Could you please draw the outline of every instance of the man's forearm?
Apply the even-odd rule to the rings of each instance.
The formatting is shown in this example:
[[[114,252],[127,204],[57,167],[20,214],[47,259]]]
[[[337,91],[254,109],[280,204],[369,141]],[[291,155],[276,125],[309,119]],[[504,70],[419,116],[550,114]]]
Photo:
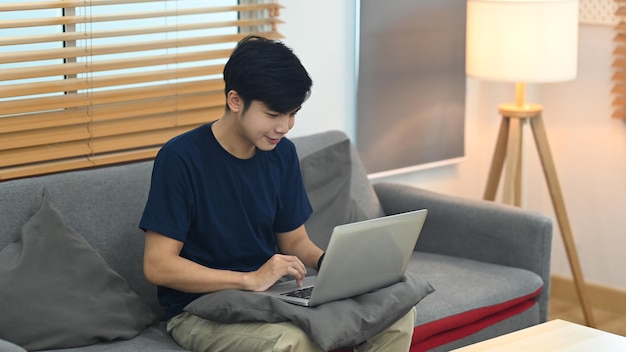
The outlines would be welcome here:
[[[163,286],[190,293],[202,293],[213,292],[228,289],[246,289],[244,277],[245,273],[208,268],[182,257],[178,257],[167,260],[162,259],[156,264],[145,263],[144,271],[148,280],[155,285]]]
[[[281,239],[279,242],[279,248],[283,254],[293,255],[298,257],[307,267],[313,268],[317,268],[318,261],[323,252],[320,248],[311,241],[303,226],[301,228],[292,232],[279,235]]]
[[[175,240],[150,230],[146,234],[146,240],[144,254],[144,273],[147,280],[153,284],[172,288],[183,292],[200,293],[212,292],[230,288],[237,289],[246,289],[245,273],[212,269],[199,264],[178,255],[183,245],[180,241]]]

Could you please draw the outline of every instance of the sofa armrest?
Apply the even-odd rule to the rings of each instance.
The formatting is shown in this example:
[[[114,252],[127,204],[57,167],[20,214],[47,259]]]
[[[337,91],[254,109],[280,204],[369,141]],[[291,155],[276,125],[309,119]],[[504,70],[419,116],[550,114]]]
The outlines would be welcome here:
[[[415,250],[465,258],[485,262],[527,269],[539,275],[544,280],[544,289],[539,298],[542,319],[547,318],[547,305],[550,281],[550,267],[552,240],[552,220],[543,214],[497,203],[451,196],[424,190],[415,187],[393,183],[376,183],[374,188],[384,210],[387,215],[423,208],[427,208],[429,213]]]

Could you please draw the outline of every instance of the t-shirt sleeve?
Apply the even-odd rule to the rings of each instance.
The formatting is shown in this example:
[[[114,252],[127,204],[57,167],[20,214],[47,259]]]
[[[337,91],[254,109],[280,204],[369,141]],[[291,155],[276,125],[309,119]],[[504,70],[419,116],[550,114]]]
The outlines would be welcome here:
[[[149,195],[139,227],[144,231],[151,230],[171,238],[184,242],[188,233],[193,216],[193,195],[190,176],[187,167],[181,158],[177,154],[166,149],[162,149],[155,159],[152,175]]]
[[[289,153],[287,166],[285,172],[286,179],[282,182],[281,202],[276,220],[274,226],[274,231],[278,233],[291,231],[299,227],[305,223],[311,215],[313,211],[309,201],[303,181],[298,157],[294,145],[290,143]]]

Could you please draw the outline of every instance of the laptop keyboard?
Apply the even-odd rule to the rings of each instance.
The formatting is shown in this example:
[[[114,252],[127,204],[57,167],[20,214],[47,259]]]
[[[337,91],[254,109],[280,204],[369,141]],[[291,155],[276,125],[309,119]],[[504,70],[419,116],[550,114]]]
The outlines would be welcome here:
[[[305,299],[309,299],[311,295],[312,289],[313,291],[313,286],[305,288],[295,290],[283,293],[281,293],[281,295]]]

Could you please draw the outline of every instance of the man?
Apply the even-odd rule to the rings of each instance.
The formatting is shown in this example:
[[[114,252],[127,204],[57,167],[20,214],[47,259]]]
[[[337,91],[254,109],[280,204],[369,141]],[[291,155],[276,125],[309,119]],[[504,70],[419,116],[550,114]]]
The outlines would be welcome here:
[[[294,124],[295,116],[310,93],[312,81],[297,57],[284,44],[251,35],[238,44],[224,68],[226,104],[224,115],[218,120],[176,137],[164,145],[155,160],[150,193],[140,225],[146,232],[144,271],[148,281],[158,286],[159,301],[166,309],[169,332],[180,345],[192,351],[320,351],[305,333],[291,323],[270,324],[262,322],[227,324],[209,321],[182,311],[186,305],[203,294],[228,289],[264,291],[285,275],[293,277],[300,283],[305,276],[307,267],[319,268],[324,252],[310,240],[304,226],[312,211],[302,181],[294,144],[284,137]],[[409,312],[407,316],[368,342],[378,348],[387,348],[399,343],[407,350],[413,328],[414,312]]]

